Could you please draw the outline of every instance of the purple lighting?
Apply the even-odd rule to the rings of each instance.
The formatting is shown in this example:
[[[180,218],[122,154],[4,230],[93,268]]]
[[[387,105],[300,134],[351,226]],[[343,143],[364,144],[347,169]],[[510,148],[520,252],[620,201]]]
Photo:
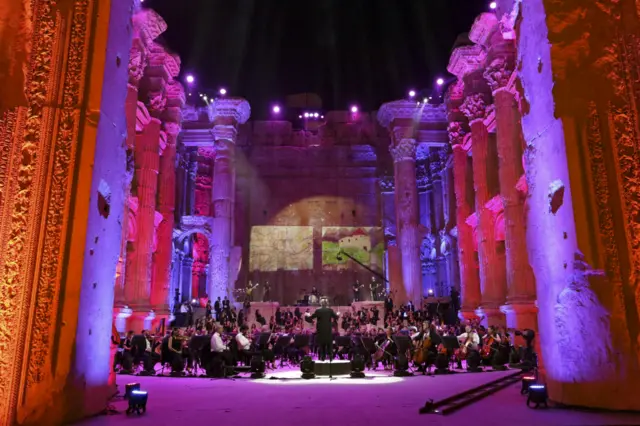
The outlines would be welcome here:
[[[490,9],[495,10],[497,7],[497,2],[494,1],[490,3],[489,6]]]
[[[410,90],[408,93],[409,97],[412,98],[416,96],[416,92],[414,90]]]
[[[437,78],[436,83],[438,86],[442,86],[444,83],[444,79],[442,78]]]
[[[192,74],[188,74],[185,79],[187,83],[188,84],[190,85],[194,83],[195,82],[195,78]]]
[[[278,114],[279,114],[281,110],[280,106],[276,105],[274,107],[273,105],[272,111],[273,113]]]
[[[354,105],[353,107],[352,105],[350,109],[351,113],[355,113],[354,114],[358,112],[358,107]]]
[[[307,112],[305,112],[304,115],[305,118],[309,118],[310,114]]]
[[[225,96],[227,94],[227,90],[225,88],[221,88],[219,91],[219,94],[223,96]]]

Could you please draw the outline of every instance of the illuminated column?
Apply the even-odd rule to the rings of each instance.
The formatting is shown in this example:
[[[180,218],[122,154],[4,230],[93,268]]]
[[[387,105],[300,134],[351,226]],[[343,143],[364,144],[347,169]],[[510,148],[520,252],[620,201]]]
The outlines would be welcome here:
[[[492,88],[496,110],[497,140],[499,163],[499,173],[501,194],[504,205],[507,287],[506,305],[500,308],[506,315],[508,328],[537,330],[537,317],[535,280],[529,261],[526,243],[526,233],[524,200],[516,186],[523,173],[521,157],[522,135],[520,125],[520,115],[514,89],[507,88],[512,74],[515,58],[509,57],[495,59],[483,74]]]
[[[233,276],[231,268],[231,250],[233,243],[233,204],[235,189],[235,144],[237,139],[238,125],[246,122],[250,115],[250,106],[245,99],[219,98],[214,101],[211,106],[211,115],[214,123],[213,134],[215,141],[216,156],[214,161],[212,197],[213,213],[213,220],[210,255],[210,270],[211,278],[209,282],[208,296],[212,300],[226,297],[233,298],[233,283],[229,281]]]
[[[397,232],[396,228],[395,187],[394,178],[390,176],[382,176],[379,181],[382,202],[384,231],[386,248],[385,257],[385,271],[387,280],[389,281],[387,290],[390,292],[395,303],[406,299],[403,283],[400,253],[397,246],[396,237]]]
[[[177,138],[180,131],[181,109],[185,101],[184,92],[180,84],[175,81],[167,86],[167,106],[163,115],[165,119],[173,121],[165,121],[164,125],[166,136],[166,145],[160,158],[158,198],[157,210],[163,216],[157,231],[157,247],[154,257],[154,265],[155,271],[151,294],[151,304],[158,317],[169,315],[170,290],[171,286],[171,267],[173,252],[173,236],[176,184],[176,148]]]
[[[394,163],[395,180],[396,224],[399,234],[398,238],[402,262],[402,273],[404,286],[408,300],[412,301],[415,306],[421,306],[423,294],[422,289],[420,251],[421,242],[418,233],[418,199],[416,179],[416,139],[402,138],[390,148]]]
[[[473,229],[465,222],[472,212],[472,208],[468,200],[468,194],[472,192],[467,176],[470,172],[468,164],[468,154],[462,144],[464,135],[459,122],[452,122],[448,128],[450,141],[453,146],[453,159],[454,187],[456,200],[458,261],[460,272],[460,292],[461,304],[460,316],[465,319],[471,319],[476,318],[475,310],[479,307],[481,298],[480,283],[476,266]]]
[[[136,240],[132,244],[129,252],[126,272],[125,297],[126,303],[136,311],[150,309],[150,295],[151,271],[155,225],[155,214],[157,182],[159,159],[160,123],[158,119],[149,117],[146,108],[140,104],[138,114],[143,115],[147,123],[136,136],[135,149],[135,178],[136,186],[133,190],[137,200],[136,225]],[[136,317],[135,312],[131,318]]]
[[[471,131],[473,172],[476,206],[476,215],[478,219],[477,233],[481,291],[482,295],[478,315],[485,317],[489,325],[501,325],[504,321],[504,315],[499,309],[504,303],[506,295],[506,283],[500,278],[505,276],[498,271],[501,266],[496,252],[497,244],[495,237],[495,219],[493,213],[485,206],[490,199],[487,175],[487,170],[489,166],[488,153],[488,131],[484,121],[486,117],[488,108],[483,94],[475,93],[467,96],[461,108],[468,118]]]

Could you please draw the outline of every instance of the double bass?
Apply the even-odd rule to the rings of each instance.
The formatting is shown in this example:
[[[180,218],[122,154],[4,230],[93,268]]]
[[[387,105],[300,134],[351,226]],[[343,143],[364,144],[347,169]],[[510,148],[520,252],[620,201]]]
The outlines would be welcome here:
[[[497,342],[491,333],[486,336],[486,340],[483,345],[480,352],[482,358],[485,359],[489,359],[491,356],[493,348],[492,346]]]
[[[428,329],[423,333],[425,333],[421,341],[419,342],[413,357],[413,361],[416,365],[420,365],[424,364],[427,360],[428,352],[432,345],[432,341],[429,334],[430,330]]]

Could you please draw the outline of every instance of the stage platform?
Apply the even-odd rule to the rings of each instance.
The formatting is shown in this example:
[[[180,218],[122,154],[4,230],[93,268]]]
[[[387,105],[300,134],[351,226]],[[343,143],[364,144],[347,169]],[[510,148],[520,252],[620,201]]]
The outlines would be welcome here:
[[[291,425],[322,426],[329,424],[354,426],[380,424],[384,425],[409,424],[449,426],[476,424],[532,426],[543,424],[553,426],[617,424],[615,425],[640,425],[640,416],[629,414],[602,414],[556,410],[533,410],[527,408],[518,383],[448,416],[430,415],[419,415],[418,411],[429,398],[438,401],[495,380],[513,372],[462,373],[440,376],[394,377],[390,371],[366,371],[365,379],[353,379],[343,376],[331,380],[328,376],[303,381],[299,368],[284,368],[267,372],[266,379],[218,379],[121,376],[117,378],[121,391],[126,383],[139,382],[149,393],[146,415],[129,417],[123,415],[127,402],[118,399],[112,404],[119,414],[92,418],[80,423],[84,426],[116,426],[133,424],[139,426],[178,425],[195,426],[217,424],[228,426],[287,426]]]

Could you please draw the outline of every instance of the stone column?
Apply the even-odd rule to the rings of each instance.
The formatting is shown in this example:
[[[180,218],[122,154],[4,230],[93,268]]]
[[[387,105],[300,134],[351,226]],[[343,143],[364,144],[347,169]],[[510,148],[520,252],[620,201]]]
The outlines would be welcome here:
[[[182,271],[181,275],[181,279],[180,290],[181,301],[190,300],[193,296],[192,292],[193,270],[194,259],[189,255],[185,254],[181,264]]]
[[[468,188],[468,154],[461,144],[463,135],[459,124],[454,122],[449,127],[450,140],[453,145],[453,169],[457,219],[458,258],[460,273],[460,295],[461,303],[460,316],[465,319],[471,319],[476,317],[475,311],[480,304],[481,295],[479,278],[475,258],[475,253],[473,237],[473,229],[465,222],[472,211],[467,196],[471,188]]]
[[[136,218],[136,240],[132,245],[132,250],[128,254],[131,258],[126,272],[127,276],[127,281],[125,285],[125,295],[126,303],[135,310],[150,308],[150,298],[151,270],[155,227],[154,226],[159,160],[160,120],[153,118],[149,118],[149,122],[136,137],[135,152],[135,176],[136,186],[134,190],[138,203]],[[141,105],[138,112],[142,113],[147,110]]]
[[[422,289],[420,251],[421,240],[418,228],[418,199],[416,179],[416,139],[403,138],[390,148],[394,161],[396,196],[396,224],[399,235],[399,245],[402,261],[402,271],[404,286],[407,295],[407,299],[413,302],[415,306],[421,306],[423,294]]]
[[[478,219],[477,237],[478,241],[478,252],[480,271],[480,281],[482,296],[478,315],[484,317],[489,325],[501,325],[504,321],[504,315],[499,308],[504,303],[506,294],[506,283],[500,279],[502,275],[499,270],[501,266],[496,252],[497,244],[495,237],[495,222],[493,213],[485,206],[490,199],[487,176],[488,160],[488,131],[484,122],[488,108],[483,94],[475,93],[468,96],[461,107],[461,109],[469,119],[471,130],[474,187],[476,198],[476,215]]]
[[[235,189],[235,144],[237,139],[238,125],[246,122],[250,114],[249,103],[242,99],[221,98],[215,100],[211,107],[214,125],[213,130],[216,152],[213,170],[212,204],[213,210],[213,220],[210,255],[210,277],[208,295],[211,300],[227,297],[233,301],[233,285],[230,281],[231,272],[230,267],[233,230],[233,204]]]
[[[175,200],[175,178],[176,172],[175,163],[176,143],[180,128],[178,123],[165,123],[166,139],[166,145],[160,158],[158,178],[159,182],[158,193],[158,211],[162,216],[162,220],[158,226],[157,235],[157,249],[154,256],[155,261],[154,265],[155,271],[151,294],[151,304],[157,315],[169,315],[169,309],[171,264],[173,249],[173,235]]]
[[[195,152],[188,152],[184,155],[186,155],[188,159],[188,167],[186,171],[187,176],[186,189],[186,200],[185,213],[187,216],[194,215],[195,200],[196,180],[198,168],[197,153]]]
[[[527,252],[524,200],[516,186],[524,171],[521,160],[522,132],[520,126],[520,114],[514,89],[507,89],[512,73],[514,62],[503,58],[496,58],[483,74],[493,90],[496,117],[500,188],[504,206],[507,283],[507,303],[500,308],[506,315],[508,328],[537,330],[537,317],[535,280]]]

